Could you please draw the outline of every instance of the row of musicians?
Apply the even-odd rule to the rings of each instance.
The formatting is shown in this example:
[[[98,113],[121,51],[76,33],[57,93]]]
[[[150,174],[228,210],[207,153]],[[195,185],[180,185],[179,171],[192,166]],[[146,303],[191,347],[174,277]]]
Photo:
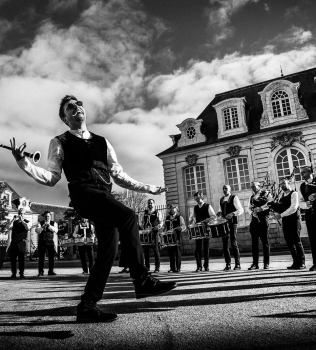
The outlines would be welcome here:
[[[308,167],[301,168],[301,174],[304,180],[300,188],[302,198],[299,204],[298,193],[292,190],[288,178],[280,181],[281,195],[276,204],[269,191],[262,189],[259,182],[252,182],[251,186],[253,193],[249,199],[247,210],[251,217],[250,230],[252,241],[252,263],[248,270],[259,270],[259,239],[261,240],[263,251],[263,266],[265,270],[269,269],[270,259],[270,249],[268,236],[270,209],[274,211],[273,217],[282,225],[284,237],[293,260],[292,265],[288,269],[298,270],[306,268],[304,249],[300,238],[301,228],[301,221],[300,208],[305,210],[306,223],[313,261],[309,271],[316,271],[316,199],[316,178]],[[223,185],[223,196],[220,200],[218,213],[216,213],[210,204],[204,202],[202,192],[196,192],[193,197],[197,203],[189,219],[190,224],[202,222],[207,219],[218,217],[225,218],[228,222],[230,234],[222,238],[225,263],[224,271],[231,271],[231,259],[229,245],[230,240],[235,262],[234,270],[241,270],[240,255],[237,240],[238,215],[243,214],[244,210],[237,196],[232,194],[230,185]],[[157,231],[162,228],[162,221],[160,211],[155,209],[155,201],[151,198],[148,202],[148,207],[140,221],[144,228],[152,227]],[[197,266],[196,272],[202,271],[202,250],[204,254],[204,270],[209,272],[209,238],[196,239],[195,257]],[[175,205],[171,205],[169,214],[166,218],[165,229],[169,229],[169,222],[173,223],[173,228],[178,228],[180,242],[180,232],[185,231],[185,223],[183,219],[178,213],[178,209]],[[170,262],[170,272],[179,272],[181,268],[181,253],[179,244],[174,247],[168,247]],[[149,254],[149,249],[153,248],[155,260],[155,272],[159,272],[160,266],[159,247],[158,243],[152,246],[144,246],[146,268],[150,269]],[[311,186],[315,186],[315,191],[310,191]]]

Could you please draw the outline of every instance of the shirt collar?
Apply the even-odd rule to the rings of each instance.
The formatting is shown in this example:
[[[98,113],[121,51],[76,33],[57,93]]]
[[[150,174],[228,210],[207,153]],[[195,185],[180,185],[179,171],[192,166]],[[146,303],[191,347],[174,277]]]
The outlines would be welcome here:
[[[87,139],[91,138],[91,135],[89,131],[87,130],[69,130],[70,133],[75,136],[82,139]]]

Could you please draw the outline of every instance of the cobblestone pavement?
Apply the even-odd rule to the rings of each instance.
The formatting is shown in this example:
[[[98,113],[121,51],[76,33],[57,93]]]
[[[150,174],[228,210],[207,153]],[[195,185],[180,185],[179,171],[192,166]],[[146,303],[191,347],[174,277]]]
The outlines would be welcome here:
[[[158,278],[177,281],[179,287],[165,295],[153,298],[136,300],[131,280],[127,274],[118,274],[120,267],[114,266],[102,300],[99,304],[104,310],[118,313],[119,317],[117,321],[107,324],[76,324],[75,319],[76,307],[88,276],[81,274],[79,262],[56,262],[57,276],[37,277],[36,263],[27,263],[26,280],[8,278],[11,276],[8,262],[0,272],[1,307],[0,312],[0,349],[181,349],[316,349],[316,309],[315,305],[316,287],[316,273],[307,271],[292,271],[285,268],[290,265],[289,255],[272,255],[271,260],[271,270],[247,271],[252,261],[249,256],[242,256],[242,271],[223,272],[224,263],[223,258],[211,259],[210,272],[195,273],[195,263],[193,257],[185,258],[181,273],[172,274],[168,273],[168,261],[164,258]],[[312,257],[307,254],[308,268]]]

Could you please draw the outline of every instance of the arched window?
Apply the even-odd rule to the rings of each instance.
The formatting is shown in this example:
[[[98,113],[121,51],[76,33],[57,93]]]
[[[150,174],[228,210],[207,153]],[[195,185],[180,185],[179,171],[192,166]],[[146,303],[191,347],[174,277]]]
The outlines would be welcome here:
[[[287,93],[286,92],[282,90],[277,90],[279,91],[274,92],[271,98],[273,113],[274,117],[281,117],[286,116],[291,114],[291,110],[289,97]]]
[[[206,194],[206,184],[204,166],[202,165],[197,165],[185,169],[185,181],[187,198],[189,198],[193,197],[195,192],[200,191],[202,191],[205,196]]]
[[[301,181],[302,179],[300,172],[301,167],[305,166],[306,164],[305,156],[302,152],[295,148],[289,148],[281,151],[278,155],[276,159],[276,163],[278,179],[279,181],[283,178],[290,175],[295,167],[297,167],[294,172],[296,181]]]
[[[223,110],[224,122],[225,130],[228,130],[238,128],[239,126],[238,116],[237,107],[231,107]]]
[[[228,184],[232,187],[232,191],[236,191],[243,190],[250,188],[250,184],[249,169],[248,164],[247,157],[238,157],[240,158],[235,158],[227,160],[226,163],[226,172]]]

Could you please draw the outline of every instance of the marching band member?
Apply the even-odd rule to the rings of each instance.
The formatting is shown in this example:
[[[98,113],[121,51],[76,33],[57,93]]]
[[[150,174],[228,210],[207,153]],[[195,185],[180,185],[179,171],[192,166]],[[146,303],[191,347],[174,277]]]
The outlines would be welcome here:
[[[149,199],[147,203],[147,208],[140,219],[144,229],[152,228],[154,235],[154,245],[144,245],[143,247],[145,258],[145,265],[150,272],[150,266],[149,249],[152,248],[154,253],[155,263],[155,268],[154,273],[158,273],[160,270],[160,254],[159,249],[160,249],[159,245],[160,243],[158,234],[160,229],[161,229],[163,224],[161,215],[160,211],[155,209],[155,203],[154,199]]]
[[[91,271],[94,264],[94,256],[93,245],[89,245],[85,244],[77,247],[78,249],[81,261],[81,265],[83,270],[82,274],[89,274]],[[74,238],[95,238],[95,230],[94,226],[90,223],[89,224],[88,219],[84,218],[81,218],[79,223],[75,228],[73,235]],[[88,269],[86,259],[86,255],[87,255],[89,263],[89,272]]]
[[[224,196],[220,199],[220,203],[219,210],[217,216],[225,218],[228,222],[229,227],[230,235],[228,236],[222,237],[224,254],[226,265],[223,271],[227,271],[231,270],[231,258],[229,248],[229,238],[230,236],[231,245],[234,253],[235,265],[234,270],[241,270],[240,261],[240,255],[236,237],[237,235],[237,227],[238,221],[237,216],[241,215],[244,211],[241,205],[239,198],[235,195],[231,194],[231,185],[224,185],[223,190]]]
[[[167,272],[180,272],[181,268],[181,249],[180,245],[181,241],[181,232],[186,231],[186,227],[183,217],[178,214],[179,209],[176,205],[172,204],[169,207],[169,214],[166,218],[164,228],[168,231],[173,229],[175,231],[177,244],[174,246],[167,247],[168,252],[170,261],[170,270]]]
[[[204,202],[203,198],[204,198],[203,192],[199,191],[194,194],[194,199],[197,203],[189,219],[190,224],[203,222],[205,220],[216,216],[215,212],[210,204]],[[195,254],[197,266],[196,272],[202,271],[202,245],[203,243],[204,257],[204,264],[203,264],[205,271],[209,271],[209,238],[204,238],[202,239],[195,239],[196,247]]]
[[[118,239],[116,227],[121,235],[121,243],[126,248],[127,258],[135,289],[136,298],[149,297],[167,292],[173,289],[177,286],[175,282],[162,282],[150,275],[144,264],[136,216],[134,211],[116,200],[111,192],[112,185],[111,178],[120,186],[135,191],[160,195],[168,189],[161,187],[142,183],[128,176],[119,163],[114,149],[108,140],[101,136],[90,132],[87,127],[87,116],[82,102],[72,95],[66,95],[61,101],[59,108],[59,118],[70,128],[66,132],[52,139],[48,151],[48,170],[32,164],[25,156],[24,152],[26,144],[17,147],[15,137],[10,142],[13,155],[19,167],[39,184],[54,187],[61,178],[63,169],[68,182],[69,195],[75,211],[81,216],[93,221],[95,225],[98,242],[98,251],[95,264],[90,274],[81,298],[81,302],[77,305],[77,322],[110,322],[117,319],[117,314],[105,312],[98,307],[97,303],[103,296],[104,289],[117,253]]]
[[[48,253],[49,262],[49,266],[48,275],[57,275],[54,271],[54,258],[56,249],[55,242],[57,238],[58,227],[57,223],[51,220],[51,214],[49,211],[45,211],[42,215],[44,219],[44,221],[39,222],[35,230],[39,234],[38,239],[38,249],[39,259],[38,272],[39,270],[38,276],[40,277],[44,275],[44,262],[46,249]]]
[[[306,268],[305,263],[305,258],[304,249],[300,238],[301,224],[299,205],[298,197],[298,193],[292,190],[289,184],[289,179],[282,179],[280,182],[281,189],[283,190],[283,194],[279,200],[279,203],[272,202],[268,203],[276,213],[275,215],[277,219],[282,218],[282,226],[285,239],[293,259],[293,264],[286,269],[293,269],[297,270]]]
[[[259,269],[259,237],[262,243],[263,251],[263,259],[264,269],[269,269],[269,262],[270,248],[268,239],[269,225],[268,216],[269,218],[269,208],[261,208],[268,202],[272,201],[273,199],[269,191],[262,189],[259,182],[252,182],[251,186],[253,193],[249,199],[248,208],[248,213],[251,215],[250,232],[252,240],[252,253],[253,261],[251,265],[247,270],[252,270]]]
[[[311,167],[307,166],[301,169],[301,174],[304,180],[300,187],[300,190],[303,198],[301,198],[300,207],[302,209],[306,209],[305,214],[305,218],[310,244],[312,254],[313,264],[309,271],[316,271],[316,200],[315,202],[316,196],[316,177],[312,172]]]
[[[16,266],[16,259],[18,258],[20,278],[25,278],[24,273],[24,261],[26,249],[26,241],[28,232],[31,228],[31,224],[28,220],[24,218],[25,212],[25,208],[19,208],[18,211],[18,216],[13,219],[9,225],[10,230],[11,228],[10,245],[10,251],[11,269],[12,273],[11,278],[16,278],[17,269]]]

